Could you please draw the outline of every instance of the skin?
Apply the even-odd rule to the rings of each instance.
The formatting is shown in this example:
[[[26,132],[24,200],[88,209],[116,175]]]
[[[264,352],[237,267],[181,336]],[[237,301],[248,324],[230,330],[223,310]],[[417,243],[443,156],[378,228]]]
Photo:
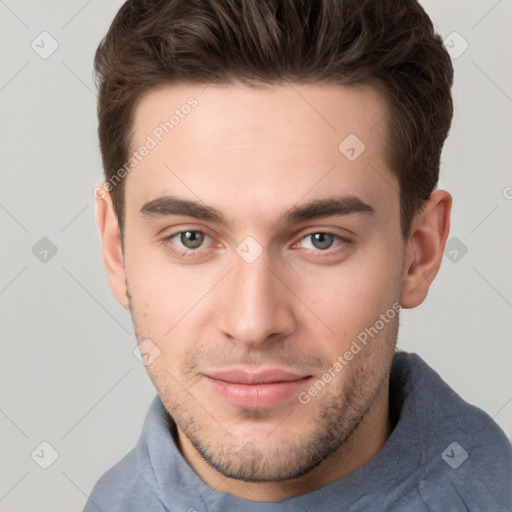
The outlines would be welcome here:
[[[388,322],[308,404],[301,404],[295,395],[276,406],[256,409],[233,405],[211,387],[204,374],[216,369],[237,367],[251,372],[280,367],[311,378],[303,388],[306,392],[350,347],[352,341],[398,301],[405,308],[417,307],[424,299],[440,265],[449,229],[451,197],[446,191],[435,190],[423,211],[414,218],[407,241],[401,236],[398,181],[386,163],[385,139],[387,104],[372,88],[319,84],[249,88],[240,84],[225,86],[183,84],[158,88],[143,96],[135,111],[133,148],[138,148],[161,121],[193,95],[199,104],[126,176],[124,254],[110,196],[97,197],[97,220],[109,284],[120,304],[131,312],[138,342],[149,338],[161,354],[146,368],[165,406],[177,425],[179,450],[202,479],[218,491],[257,501],[275,501],[312,491],[347,476],[369,462],[381,450],[395,424],[389,413],[388,378],[398,332],[398,315]],[[296,223],[288,223],[284,214],[292,208],[333,196],[356,196],[375,211],[325,216]],[[214,207],[224,215],[227,225],[183,215],[141,215],[141,206],[155,199],[170,195]],[[367,148],[355,161],[349,161],[337,147],[350,134],[356,134]],[[235,250],[247,236],[253,237],[263,252],[248,264]],[[207,234],[199,249],[187,248],[178,232],[200,230]],[[330,233],[344,238],[328,237],[331,247],[315,245],[314,233]],[[171,252],[173,248],[193,255],[187,258]]]

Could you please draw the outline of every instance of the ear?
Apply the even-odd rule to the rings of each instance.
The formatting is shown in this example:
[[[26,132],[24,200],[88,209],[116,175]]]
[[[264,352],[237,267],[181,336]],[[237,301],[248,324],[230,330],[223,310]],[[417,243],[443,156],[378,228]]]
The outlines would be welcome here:
[[[405,251],[403,282],[401,300],[402,308],[413,308],[421,304],[426,297],[430,286],[440,267],[447,238],[449,233],[452,198],[448,192],[441,190],[433,192],[424,209],[413,218],[409,236]]]
[[[129,304],[127,292],[125,271],[124,264],[124,256],[122,251],[121,236],[117,218],[114,210],[110,193],[105,191],[107,190],[105,182],[97,186],[95,190],[101,193],[95,193],[96,207],[96,221],[100,236],[102,245],[102,251],[104,264],[109,285],[114,295],[118,301],[125,309],[129,310]]]

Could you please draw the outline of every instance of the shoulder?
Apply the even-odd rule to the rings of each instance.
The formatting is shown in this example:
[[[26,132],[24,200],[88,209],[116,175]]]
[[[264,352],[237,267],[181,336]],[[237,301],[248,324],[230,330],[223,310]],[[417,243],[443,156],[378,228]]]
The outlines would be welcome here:
[[[512,447],[504,432],[499,426],[487,413],[472,405],[466,403],[466,411],[463,417],[467,423],[467,427],[454,432],[452,436],[453,442],[445,448],[442,455],[451,484],[467,506],[469,510],[493,510],[507,512],[512,510]]]
[[[141,510],[166,511],[158,498],[159,492],[152,481],[141,469],[137,459],[136,449],[133,449],[102,475],[94,486],[85,506],[83,512],[138,512]]]
[[[422,454],[422,462],[420,493],[425,503],[452,503],[446,496],[452,496],[456,503],[461,502],[471,511],[490,510],[503,512],[512,510],[512,447],[504,432],[490,415],[481,409],[467,402],[460,396],[431,368],[415,354],[399,355],[413,374],[412,379],[405,379],[415,387],[410,405],[416,419],[417,438]]]

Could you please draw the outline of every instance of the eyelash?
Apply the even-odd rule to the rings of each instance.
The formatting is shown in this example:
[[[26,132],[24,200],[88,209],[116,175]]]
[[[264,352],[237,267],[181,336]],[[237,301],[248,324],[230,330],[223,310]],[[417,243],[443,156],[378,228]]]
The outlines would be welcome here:
[[[164,238],[162,241],[165,245],[166,249],[172,254],[184,259],[193,259],[201,256],[202,251],[207,249],[199,249],[177,250],[172,243],[172,239],[187,232],[192,232],[198,234],[202,234],[211,239],[209,235],[203,231],[199,230],[182,230],[174,233]],[[337,234],[324,231],[313,231],[302,236],[299,241],[301,241],[316,234],[320,234],[329,235],[339,242],[334,248],[342,248],[334,251],[330,248],[323,251],[319,249],[315,250],[307,249],[316,253],[318,258],[331,256],[346,249],[346,245],[353,242],[349,239]],[[325,254],[325,256],[320,255]]]

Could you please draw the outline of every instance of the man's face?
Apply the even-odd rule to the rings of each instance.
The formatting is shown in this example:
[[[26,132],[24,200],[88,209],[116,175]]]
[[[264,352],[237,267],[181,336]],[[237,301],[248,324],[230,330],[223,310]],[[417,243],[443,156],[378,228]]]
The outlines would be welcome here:
[[[181,446],[194,446],[207,462],[226,476],[252,481],[294,478],[311,470],[346,440],[378,399],[387,391],[387,378],[396,343],[398,315],[385,314],[400,298],[405,246],[400,232],[398,182],[385,163],[384,137],[386,105],[373,89],[312,84],[253,89],[242,86],[183,85],[157,89],[143,97],[135,112],[133,150],[143,145],[149,135],[158,143],[126,178],[125,267],[131,311],[139,344],[143,341],[158,357],[146,368],[165,406],[177,424]],[[156,130],[192,95],[198,101],[167,133]]]

